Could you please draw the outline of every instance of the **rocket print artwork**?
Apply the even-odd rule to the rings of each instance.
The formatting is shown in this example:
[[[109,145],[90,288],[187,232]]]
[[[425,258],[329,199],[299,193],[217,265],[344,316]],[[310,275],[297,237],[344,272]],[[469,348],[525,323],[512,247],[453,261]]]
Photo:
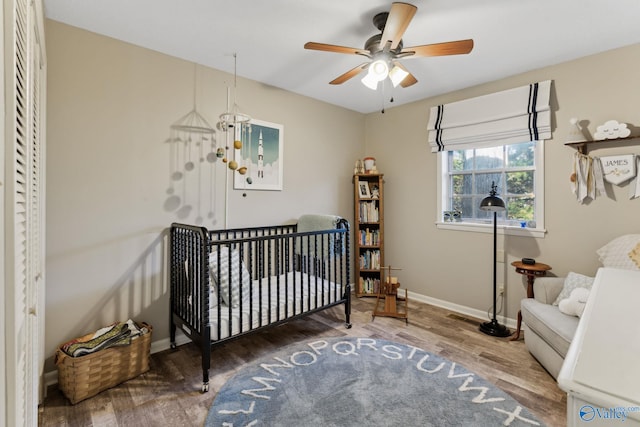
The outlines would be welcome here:
[[[242,149],[234,151],[238,163],[247,167],[246,175],[234,174],[234,188],[244,190],[283,190],[283,126],[253,119],[251,123],[251,130],[248,134],[248,141],[244,141]]]
[[[258,169],[257,173],[259,178],[264,178],[264,150],[263,137],[262,130],[260,130],[258,148]]]

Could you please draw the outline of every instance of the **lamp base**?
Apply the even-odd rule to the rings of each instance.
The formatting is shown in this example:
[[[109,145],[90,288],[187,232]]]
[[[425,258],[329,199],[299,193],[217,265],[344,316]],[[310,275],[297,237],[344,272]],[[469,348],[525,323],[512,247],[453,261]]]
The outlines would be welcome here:
[[[489,322],[482,323],[479,328],[481,332],[492,336],[501,337],[506,337],[511,335],[510,330],[505,326],[498,323],[496,319],[494,319]]]

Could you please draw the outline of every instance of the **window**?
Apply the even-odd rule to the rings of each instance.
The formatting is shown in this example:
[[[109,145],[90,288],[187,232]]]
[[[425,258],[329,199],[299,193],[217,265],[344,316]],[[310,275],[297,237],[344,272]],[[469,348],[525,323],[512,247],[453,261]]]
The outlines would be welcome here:
[[[492,182],[496,183],[499,195],[505,200],[507,210],[499,214],[500,233],[539,237],[544,237],[544,175],[543,154],[544,140],[551,138],[551,116],[550,99],[552,80],[547,80],[515,88],[431,107],[428,123],[428,140],[432,152],[438,152],[438,175],[437,227],[461,230],[488,231],[492,222],[493,214],[479,210],[480,201],[489,194]]]
[[[529,141],[520,143],[487,148],[474,148],[439,152],[440,159],[439,216],[437,223],[440,228],[471,229],[484,227],[492,223],[493,213],[479,209],[482,199],[489,194],[493,182],[497,185],[498,194],[505,202],[507,209],[497,214],[498,225],[514,234],[525,234],[540,237],[544,234],[543,201],[543,141]],[[460,211],[460,216],[447,215],[445,220],[445,211]]]

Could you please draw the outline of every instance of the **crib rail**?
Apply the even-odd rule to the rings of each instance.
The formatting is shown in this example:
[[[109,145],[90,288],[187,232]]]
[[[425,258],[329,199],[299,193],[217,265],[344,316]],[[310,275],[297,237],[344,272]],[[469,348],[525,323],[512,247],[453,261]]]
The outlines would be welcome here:
[[[172,315],[179,323],[183,331],[193,339],[205,335],[204,329],[207,325],[202,322],[201,315],[205,308],[209,307],[210,285],[210,277],[208,263],[210,248],[207,229],[203,227],[199,227],[183,224],[172,224],[170,236],[171,241],[170,260],[170,307]],[[174,329],[170,340],[175,341]]]

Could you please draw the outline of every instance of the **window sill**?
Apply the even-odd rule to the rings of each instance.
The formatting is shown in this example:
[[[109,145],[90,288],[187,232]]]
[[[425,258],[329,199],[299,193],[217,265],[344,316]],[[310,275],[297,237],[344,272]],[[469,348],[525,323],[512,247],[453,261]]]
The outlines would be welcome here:
[[[493,224],[487,224],[464,222],[435,222],[437,229],[471,232],[486,233],[493,233]],[[544,238],[546,233],[546,229],[536,228],[525,228],[512,226],[508,226],[497,224],[497,234],[538,238]]]

